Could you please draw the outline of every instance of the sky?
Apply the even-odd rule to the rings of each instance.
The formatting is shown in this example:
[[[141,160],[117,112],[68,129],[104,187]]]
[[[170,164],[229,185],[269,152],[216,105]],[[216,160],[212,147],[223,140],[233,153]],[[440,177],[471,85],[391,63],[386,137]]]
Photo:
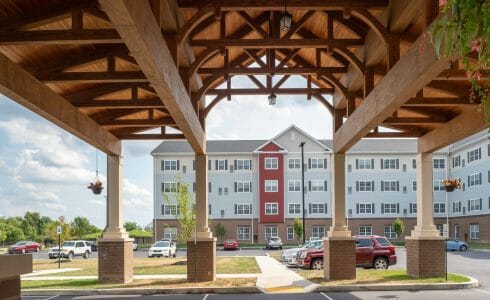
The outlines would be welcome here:
[[[94,195],[86,186],[95,179],[96,161],[98,166],[99,176],[105,187],[106,163],[106,155],[88,144],[4,96],[0,94],[0,216],[22,216],[28,211],[34,211],[53,218],[64,216],[71,220],[77,216],[87,217],[94,224],[101,228],[105,226],[105,190],[99,195]],[[268,105],[267,96],[234,96],[231,101],[224,100],[213,108],[206,121],[207,140],[220,139],[270,139],[292,124],[296,125],[316,138],[332,138],[332,119],[327,109],[314,99],[308,101],[305,96],[278,95],[277,104],[273,106]],[[152,207],[153,195],[153,161],[150,153],[161,141],[124,141],[122,150],[124,169],[123,193],[125,221],[134,221],[143,226],[151,223],[153,215]],[[244,88],[254,86],[247,77],[233,78],[232,86]],[[302,87],[306,85],[305,81],[292,76],[282,87]],[[280,80],[280,76],[275,76],[274,81]]]

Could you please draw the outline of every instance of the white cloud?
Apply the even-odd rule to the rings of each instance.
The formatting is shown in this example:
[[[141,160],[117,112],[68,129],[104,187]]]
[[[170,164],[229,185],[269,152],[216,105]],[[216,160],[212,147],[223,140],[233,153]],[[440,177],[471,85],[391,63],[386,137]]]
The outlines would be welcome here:
[[[90,204],[96,205],[99,206],[105,206],[106,204],[106,202],[102,200],[95,199],[91,199],[87,202]]]

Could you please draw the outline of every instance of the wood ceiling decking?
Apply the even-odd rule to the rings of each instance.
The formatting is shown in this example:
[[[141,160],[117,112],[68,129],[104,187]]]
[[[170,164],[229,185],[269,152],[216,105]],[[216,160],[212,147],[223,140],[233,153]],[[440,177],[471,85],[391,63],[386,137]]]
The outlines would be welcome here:
[[[169,49],[202,127],[207,114],[222,99],[241,94],[306,94],[308,99],[315,98],[327,107],[340,125],[343,118],[348,118],[389,71],[417,40],[426,26],[423,11],[427,5],[425,1],[383,0],[336,1],[330,0],[287,0],[287,11],[293,15],[292,28],[286,32],[279,29],[279,21],[284,10],[284,0],[218,0],[212,1],[190,0],[151,0],[144,4],[150,5]],[[165,128],[170,127],[181,130],[182,119],[173,115],[155,84],[154,74],[149,74],[148,68],[140,67],[141,57],[135,59],[134,46],[128,44],[129,35],[113,24],[115,17],[103,9],[105,1],[0,0],[0,53],[56,93],[70,102],[76,108],[118,139],[184,139],[184,134],[167,134]],[[368,137],[419,137],[435,129],[468,110],[474,110],[479,103],[471,101],[465,73],[456,61],[445,71],[420,90],[379,125],[398,131],[384,134],[376,128],[368,133]],[[252,89],[231,88],[231,77],[240,75],[246,76],[257,86]],[[307,86],[288,88],[281,87],[290,77],[297,75],[306,77]],[[153,128],[161,128],[160,134],[137,134]],[[205,107],[205,95],[215,96],[214,100]],[[328,94],[334,95],[332,103],[325,99]],[[259,80],[257,76],[266,76],[266,81]],[[273,84],[272,75],[280,79]],[[225,82],[227,88],[217,88]],[[147,0],[133,0],[142,4]]]

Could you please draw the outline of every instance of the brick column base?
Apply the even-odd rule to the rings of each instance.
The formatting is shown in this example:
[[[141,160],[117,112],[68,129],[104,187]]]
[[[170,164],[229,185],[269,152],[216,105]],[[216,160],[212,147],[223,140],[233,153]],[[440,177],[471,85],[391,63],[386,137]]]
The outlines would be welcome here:
[[[190,282],[216,281],[216,239],[213,238],[208,240],[198,240],[196,244],[195,241],[187,241],[187,280]]]
[[[407,271],[408,275],[418,278],[441,277],[445,277],[445,258],[444,239],[411,239],[407,238],[406,241],[407,263]]]
[[[110,240],[109,241],[99,240],[98,245],[98,277],[100,283],[127,283],[133,281],[133,242],[129,240],[114,241]]]
[[[356,256],[355,239],[351,238],[324,238],[324,278],[327,280],[351,280],[356,278]]]
[[[15,276],[13,277],[0,279],[0,299],[7,300],[16,300],[21,299],[21,291],[20,276]]]

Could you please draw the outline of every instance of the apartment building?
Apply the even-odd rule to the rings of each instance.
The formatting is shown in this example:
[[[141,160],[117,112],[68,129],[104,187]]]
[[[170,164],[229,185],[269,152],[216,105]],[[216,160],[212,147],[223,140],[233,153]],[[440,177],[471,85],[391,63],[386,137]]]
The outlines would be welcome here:
[[[208,141],[208,210],[211,228],[220,222],[226,229],[225,238],[234,238],[243,243],[262,242],[269,236],[279,236],[286,242],[297,243],[293,228],[294,218],[302,218],[302,190],[304,185],[306,238],[324,236],[331,224],[331,140],[318,140],[293,125],[269,140],[248,140]],[[356,235],[378,234],[393,239],[400,239],[393,230],[391,225],[398,216],[405,222],[407,236],[416,223],[416,139],[363,139],[346,154],[346,213],[349,229]],[[475,242],[490,242],[490,144],[486,130],[436,152],[433,156],[434,204],[435,223],[442,232],[443,224],[449,221],[449,236]],[[186,141],[164,141],[152,153],[154,160],[154,221],[157,238],[175,237],[178,229],[178,223],[174,216],[178,209],[176,204],[164,200],[163,193],[173,200],[179,178],[195,191],[194,153]],[[464,187],[453,192],[446,192],[441,180],[447,177],[461,178]],[[301,150],[299,145],[304,141],[304,181],[301,180]]]

